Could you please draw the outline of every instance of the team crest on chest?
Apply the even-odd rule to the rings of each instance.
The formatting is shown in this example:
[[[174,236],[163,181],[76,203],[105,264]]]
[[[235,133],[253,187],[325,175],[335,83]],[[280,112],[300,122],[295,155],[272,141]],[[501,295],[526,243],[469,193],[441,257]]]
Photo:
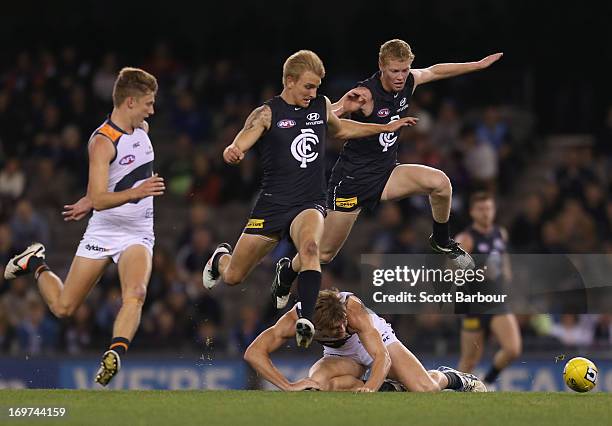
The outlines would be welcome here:
[[[301,129],[301,134],[295,137],[291,145],[291,152],[293,156],[300,164],[300,168],[306,168],[308,163],[315,161],[318,157],[318,153],[313,149],[319,142],[318,137],[312,129]]]

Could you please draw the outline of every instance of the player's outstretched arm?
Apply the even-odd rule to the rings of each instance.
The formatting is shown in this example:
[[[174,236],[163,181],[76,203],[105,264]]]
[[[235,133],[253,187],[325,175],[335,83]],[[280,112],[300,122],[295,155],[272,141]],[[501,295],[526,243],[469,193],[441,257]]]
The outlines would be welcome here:
[[[327,105],[328,129],[331,136],[338,139],[348,139],[361,138],[374,135],[381,133],[391,133],[396,131],[405,126],[412,126],[416,124],[418,119],[414,117],[406,117],[383,125],[357,122],[352,120],[340,119],[333,113],[331,102],[326,97]]]
[[[391,358],[383,342],[380,334],[373,324],[369,314],[362,303],[362,302],[352,296],[347,303],[347,316],[348,324],[352,329],[356,330],[360,340],[369,354],[373,359],[370,375],[363,387],[358,389],[358,392],[374,392],[379,389],[386,377],[391,366]]]
[[[275,351],[288,339],[295,335],[295,323],[298,318],[297,314],[294,308],[282,316],[277,323],[260,334],[245,351],[244,358],[258,374],[282,390],[287,391],[298,391],[310,388],[319,389],[319,385],[314,381],[308,378],[305,378],[293,383],[289,382],[285,376],[275,367],[270,358],[270,354]]]
[[[347,116],[362,109],[367,104],[372,102],[372,95],[369,89],[360,85],[350,90],[337,101],[331,105],[333,113],[339,118]]]
[[[438,64],[422,69],[412,69],[411,72],[413,75],[415,82],[415,87],[421,84],[433,81],[452,77],[480,70],[487,68],[502,57],[503,53],[499,52],[488,56],[478,61],[461,63],[444,63]]]
[[[163,179],[156,174],[142,182],[139,186],[122,191],[116,192],[108,192],[108,185],[109,165],[115,154],[115,149],[111,141],[102,135],[96,135],[91,141],[89,145],[89,177],[88,196],[91,200],[94,209],[99,210],[103,210],[113,208],[129,202],[139,200],[146,197],[163,195],[165,188]]]
[[[230,145],[226,147],[223,153],[224,161],[230,164],[238,164],[244,157],[244,155],[270,127],[271,123],[271,111],[268,105],[262,105],[251,112],[247,118],[243,127]]]

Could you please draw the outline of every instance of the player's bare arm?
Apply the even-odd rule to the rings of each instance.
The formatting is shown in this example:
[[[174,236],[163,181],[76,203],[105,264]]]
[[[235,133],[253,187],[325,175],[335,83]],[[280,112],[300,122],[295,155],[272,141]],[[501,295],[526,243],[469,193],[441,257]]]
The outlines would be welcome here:
[[[462,232],[455,237],[455,241],[459,243],[464,250],[468,253],[472,253],[474,244],[473,239],[471,235],[467,232]]]
[[[444,63],[438,64],[422,69],[412,69],[411,72],[413,75],[415,82],[415,86],[433,81],[452,77],[468,73],[482,70],[487,68],[502,57],[504,53],[495,53],[484,58],[478,61],[461,63]]]
[[[293,383],[289,382],[285,376],[275,367],[270,358],[270,354],[275,351],[287,340],[295,336],[295,323],[298,318],[295,308],[285,314],[271,327],[266,330],[257,337],[245,351],[244,358],[258,374],[284,391],[298,391],[310,388],[319,389],[319,385],[310,378],[305,378]]]
[[[373,359],[370,375],[366,383],[357,391],[368,392],[372,392],[377,391],[382,384],[388,373],[391,366],[391,359],[387,350],[383,342],[380,334],[373,324],[369,314],[363,304],[357,299],[351,296],[347,303],[347,316],[348,326],[352,329],[356,331],[364,347]]]
[[[143,130],[148,134],[149,132],[149,125],[147,121],[143,120],[140,125],[139,127]]]
[[[243,127],[230,145],[226,147],[223,153],[224,160],[229,164],[238,164],[244,157],[244,155],[270,127],[271,123],[271,109],[266,105],[262,105],[251,112],[247,118]]]
[[[332,104],[332,112],[339,118],[345,117],[355,112],[360,111],[367,116],[373,111],[373,100],[371,92],[367,87],[359,86],[350,90],[337,101]]]
[[[512,280],[512,268],[511,264],[510,255],[507,251],[502,256],[502,272],[505,280],[509,284]],[[500,231],[502,238],[506,244],[506,247],[509,243],[509,235],[507,229],[503,227],[500,227]]]
[[[91,199],[93,208],[97,210],[103,210],[113,208],[129,202],[141,199],[150,196],[156,196],[163,195],[165,188],[164,180],[156,174],[142,182],[139,186],[122,191],[116,192],[108,192],[108,185],[109,165],[115,154],[115,149],[111,141],[102,135],[98,135],[94,137],[89,145],[89,178],[88,195]]]
[[[333,112],[331,102],[326,97],[327,107],[328,128],[331,136],[335,138],[344,140],[349,139],[361,138],[374,135],[381,133],[391,133],[396,131],[405,126],[412,126],[416,124],[418,119],[414,117],[407,117],[382,125],[367,123],[362,123],[346,119],[339,119]]]

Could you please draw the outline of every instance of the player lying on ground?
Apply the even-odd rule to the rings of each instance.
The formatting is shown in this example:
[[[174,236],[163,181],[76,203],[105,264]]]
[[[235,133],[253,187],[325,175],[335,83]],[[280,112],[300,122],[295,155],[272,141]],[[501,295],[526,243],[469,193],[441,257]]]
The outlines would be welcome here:
[[[325,73],[321,59],[312,51],[302,50],[290,56],[283,65],[283,91],[254,110],[247,119],[243,128],[222,154],[228,164],[238,164],[252,147],[259,152],[263,170],[261,189],[246,225],[233,251],[228,243],[220,244],[205,265],[203,273],[203,285],[210,290],[220,278],[228,285],[240,285],[263,258],[275,247],[283,235],[288,235],[295,245],[300,259],[300,267],[296,273],[299,299],[302,304],[301,315],[295,326],[295,335],[299,347],[308,347],[314,333],[311,317],[321,282],[321,274],[319,246],[323,230],[325,211],[325,150],[327,135],[340,139],[361,138],[387,132],[396,132],[402,127],[416,124],[416,119],[407,117],[385,124],[360,123],[336,117],[333,113],[330,100],[317,92]]]
[[[41,294],[53,314],[60,318],[68,317],[74,314],[111,262],[117,263],[122,293],[122,304],[114,323],[113,336],[109,348],[104,354],[95,381],[106,386],[121,367],[120,356],[125,353],[138,328],[151,270],[154,240],[153,223],[153,197],[162,195],[165,189],[163,179],[153,174],[154,152],[148,133],[148,125],[144,120],[154,113],[154,102],[158,86],[155,77],[139,68],[123,68],[117,77],[113,91],[114,108],[110,116],[92,135],[88,143],[89,161],[89,178],[87,196],[72,205],[66,205],[65,220],[79,220],[94,209],[67,276],[64,282],[48,268],[45,262],[45,246],[36,242],[10,260],[5,269],[5,280],[28,273],[33,273]]]
[[[294,335],[294,324],[298,317],[299,303],[279,319],[276,324],[261,333],[246,350],[244,358],[262,377],[285,391],[297,391],[311,388],[323,390],[340,390],[364,392],[378,391],[386,377],[399,382],[406,390],[416,392],[428,392],[446,389],[468,392],[486,392],[486,388],[476,376],[445,367],[427,372],[417,358],[397,339],[393,330],[386,321],[364,306],[362,302],[351,293],[326,290],[319,293],[314,314],[315,334],[314,339],[324,346],[323,357],[311,367],[308,377],[291,384],[271,361],[270,354],[279,348]],[[369,370],[369,376],[364,382],[363,377]]]
[[[474,261],[449,235],[449,218],[451,209],[452,191],[451,182],[443,171],[419,164],[399,164],[397,160],[398,142],[402,128],[396,131],[358,139],[348,138],[334,167],[328,184],[327,213],[324,232],[321,238],[320,257],[321,263],[328,263],[335,257],[346,241],[362,209],[375,210],[381,201],[394,201],[421,194],[429,197],[433,221],[433,232],[430,238],[430,245],[436,252],[444,253],[458,266],[464,268],[474,268]],[[427,68],[411,69],[414,56],[410,47],[405,41],[395,39],[388,41],[381,46],[378,61],[379,71],[369,78],[359,83],[332,106],[337,117],[348,117],[359,122],[376,124],[389,123],[407,116],[413,92],[419,85],[485,69],[501,58],[502,52],[490,55],[476,62],[436,64]],[[272,290],[273,300],[278,309],[284,308],[288,302],[291,285],[301,267],[300,256],[295,256],[291,261],[285,257],[279,260]]]

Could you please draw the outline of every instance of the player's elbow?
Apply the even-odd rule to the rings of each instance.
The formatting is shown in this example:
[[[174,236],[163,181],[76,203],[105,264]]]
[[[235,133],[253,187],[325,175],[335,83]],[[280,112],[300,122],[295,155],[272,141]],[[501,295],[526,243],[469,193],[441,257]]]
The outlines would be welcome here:
[[[243,356],[244,361],[246,362],[253,367],[256,363],[256,361],[259,357],[257,353],[257,350],[253,348],[253,345],[250,345],[246,350]]]

